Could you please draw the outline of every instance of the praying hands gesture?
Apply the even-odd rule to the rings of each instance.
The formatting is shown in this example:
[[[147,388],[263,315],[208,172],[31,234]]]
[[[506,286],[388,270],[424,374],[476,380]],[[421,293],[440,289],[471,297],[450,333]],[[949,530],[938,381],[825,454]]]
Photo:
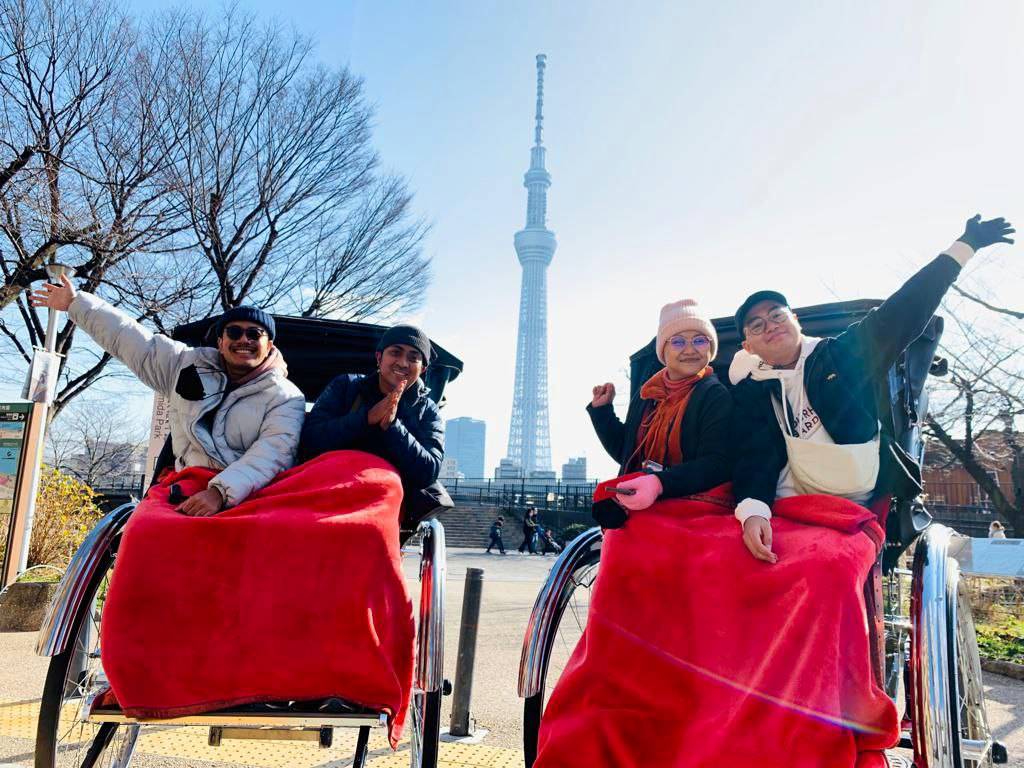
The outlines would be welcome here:
[[[407,384],[406,380],[402,380],[398,386],[391,393],[371,408],[367,416],[367,425],[378,425],[382,430],[387,430],[396,419],[398,406]]]

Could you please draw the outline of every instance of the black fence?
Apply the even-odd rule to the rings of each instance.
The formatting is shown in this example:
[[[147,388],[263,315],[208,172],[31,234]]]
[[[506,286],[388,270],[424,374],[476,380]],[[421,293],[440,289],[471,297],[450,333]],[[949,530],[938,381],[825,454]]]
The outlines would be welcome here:
[[[591,506],[595,482],[551,482],[523,479],[451,479],[442,481],[456,504],[475,505],[492,507],[515,519],[521,520],[527,508],[536,507],[543,525],[559,531],[570,525],[592,525]],[[925,505],[936,521],[943,523],[966,535],[980,537],[987,536],[990,523],[998,518],[991,504],[976,485],[961,483],[933,483],[926,487]],[[114,479],[97,485],[95,490],[102,498],[99,506],[107,510],[142,496],[143,483],[141,476]],[[0,534],[5,530],[6,517],[0,509]],[[1004,520],[1007,536],[1017,535]]]

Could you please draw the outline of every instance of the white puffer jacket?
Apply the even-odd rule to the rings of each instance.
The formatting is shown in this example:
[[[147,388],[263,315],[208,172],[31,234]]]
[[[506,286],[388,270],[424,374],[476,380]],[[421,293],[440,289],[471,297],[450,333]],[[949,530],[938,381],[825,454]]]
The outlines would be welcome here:
[[[154,334],[95,295],[78,292],[67,315],[102,348],[129,368],[143,383],[168,398],[172,446],[178,470],[193,465],[222,471],[209,483],[221,491],[227,506],[236,505],[294,463],[305,412],[305,396],[288,379],[284,365],[266,372],[223,396],[229,382],[218,351],[210,347],[191,348],[164,335]],[[211,430],[199,421],[203,415],[217,407]]]

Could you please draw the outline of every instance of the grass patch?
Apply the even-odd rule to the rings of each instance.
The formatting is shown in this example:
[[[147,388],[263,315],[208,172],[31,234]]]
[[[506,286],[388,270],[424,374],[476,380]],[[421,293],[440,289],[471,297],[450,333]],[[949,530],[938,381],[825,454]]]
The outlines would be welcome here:
[[[976,629],[980,654],[983,658],[1024,664],[1024,620],[1008,615],[1002,618],[993,618],[977,624]]]
[[[63,571],[55,567],[43,566],[30,568],[21,574],[17,579],[17,583],[55,583],[59,581],[63,575]]]

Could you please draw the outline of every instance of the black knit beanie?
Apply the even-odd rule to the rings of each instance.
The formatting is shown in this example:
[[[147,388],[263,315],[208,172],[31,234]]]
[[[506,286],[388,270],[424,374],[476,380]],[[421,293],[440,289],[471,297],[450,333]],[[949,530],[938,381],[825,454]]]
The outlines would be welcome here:
[[[422,354],[425,366],[430,363],[432,356],[432,348],[430,340],[424,332],[415,326],[407,325],[398,325],[387,330],[383,335],[377,345],[377,351],[381,352],[388,347],[397,344],[402,344],[410,346],[416,349]]]
[[[228,323],[238,321],[246,321],[261,325],[268,333],[270,339],[274,340],[276,332],[275,321],[270,314],[258,308],[251,306],[239,306],[230,309],[223,313],[216,323],[216,333],[219,337]]]

